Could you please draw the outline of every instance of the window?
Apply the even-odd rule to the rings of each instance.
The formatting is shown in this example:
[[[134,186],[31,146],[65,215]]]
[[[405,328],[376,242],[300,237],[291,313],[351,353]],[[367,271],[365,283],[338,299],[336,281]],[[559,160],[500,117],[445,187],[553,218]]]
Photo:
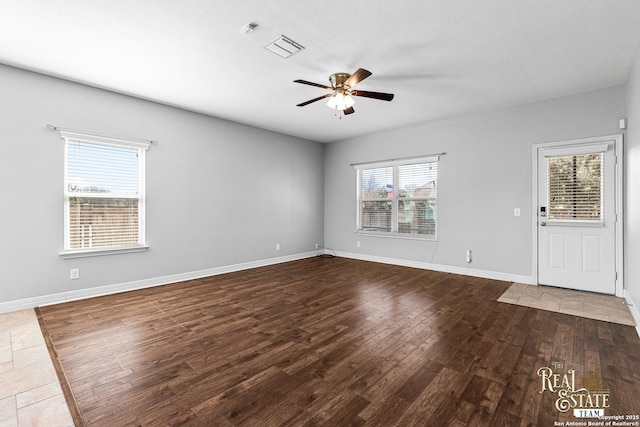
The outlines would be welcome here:
[[[146,249],[144,239],[144,179],[145,153],[149,143],[93,136],[71,132],[60,131],[65,143],[65,174],[64,191],[65,199],[64,256],[123,252]]]
[[[358,199],[358,209],[357,232],[418,238],[436,238],[437,178],[437,157],[382,163],[357,165]]]
[[[548,183],[548,192],[549,220],[598,221],[602,220],[603,153],[591,153],[587,154],[547,157]]]

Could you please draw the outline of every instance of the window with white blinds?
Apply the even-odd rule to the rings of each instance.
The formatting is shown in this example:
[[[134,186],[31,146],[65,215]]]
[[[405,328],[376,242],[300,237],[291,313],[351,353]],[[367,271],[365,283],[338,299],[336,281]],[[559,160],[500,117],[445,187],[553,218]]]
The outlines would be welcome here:
[[[380,168],[360,169],[362,185],[360,201],[361,219],[360,229],[366,231],[371,231],[392,232],[392,217],[393,181],[393,167],[378,167]]]
[[[357,165],[358,201],[357,231],[367,233],[378,233],[419,238],[436,238],[437,176],[437,157],[407,160],[380,164],[365,164]]]
[[[603,153],[592,153],[588,154],[547,157],[548,183],[548,219],[554,220],[602,221]]]
[[[105,142],[104,138],[92,138],[88,135],[62,134],[65,142],[65,251],[86,251],[144,246],[144,162],[146,148],[138,142],[116,141]]]

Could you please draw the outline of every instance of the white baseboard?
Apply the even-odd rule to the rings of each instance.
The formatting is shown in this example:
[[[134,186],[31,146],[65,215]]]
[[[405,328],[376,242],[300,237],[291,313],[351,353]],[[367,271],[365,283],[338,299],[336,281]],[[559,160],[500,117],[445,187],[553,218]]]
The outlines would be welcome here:
[[[533,284],[533,278],[530,276],[436,264],[425,262],[344,252],[336,252],[324,250],[315,251],[297,254],[206,269],[183,273],[122,283],[41,296],[6,302],[0,302],[0,313],[4,313],[89,298],[163,285],[265,266],[312,257],[324,253],[347,258],[437,271],[483,278],[527,284]],[[640,311],[626,290],[624,297],[634,320],[639,337],[640,335]]]
[[[533,277],[529,276],[475,269],[435,264],[424,262],[367,255],[343,252],[336,252],[337,256],[361,260],[404,266],[438,271],[471,276],[519,283],[528,284],[533,284]],[[637,305],[633,302],[626,289],[624,297],[636,325],[636,330],[640,337],[640,312]]]
[[[625,290],[625,294],[624,297],[628,307],[636,325],[636,330],[638,334],[639,338],[640,336],[640,312],[637,305],[634,302],[631,297],[629,293]]]
[[[437,271],[490,279],[527,284],[533,284],[533,276],[519,275],[508,273],[483,270],[445,265],[435,264],[426,262],[368,255],[344,252],[337,252],[336,255],[342,257],[375,262],[403,266]]]
[[[103,286],[41,296],[6,302],[0,302],[0,313],[4,313],[66,302],[146,288],[184,281],[254,268],[282,263],[312,257],[322,253],[322,251],[309,252],[280,257],[242,263],[159,277]]]

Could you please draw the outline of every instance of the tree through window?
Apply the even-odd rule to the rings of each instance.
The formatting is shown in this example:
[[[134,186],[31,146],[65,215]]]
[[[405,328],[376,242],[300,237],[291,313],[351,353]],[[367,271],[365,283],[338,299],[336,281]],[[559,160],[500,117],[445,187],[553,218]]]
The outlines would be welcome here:
[[[358,190],[358,210],[357,231],[362,232],[391,234],[424,238],[435,238],[436,234],[437,188],[437,158],[426,158],[407,161],[399,161],[382,164],[363,164],[357,166]]]

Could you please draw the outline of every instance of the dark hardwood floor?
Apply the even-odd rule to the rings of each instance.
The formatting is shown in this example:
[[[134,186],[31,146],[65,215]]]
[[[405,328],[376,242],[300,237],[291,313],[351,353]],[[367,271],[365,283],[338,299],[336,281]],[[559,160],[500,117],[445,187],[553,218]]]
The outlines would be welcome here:
[[[361,426],[554,426],[554,421],[576,420],[572,411],[562,413],[554,409],[558,390],[541,392],[543,382],[536,372],[544,366],[563,374],[573,368],[582,385],[609,391],[610,404],[606,415],[640,414],[640,340],[632,327],[496,302],[510,283],[340,258],[312,258],[293,262],[170,285],[39,308],[39,317],[74,396],[78,425],[97,426],[179,425],[184,426]]]

